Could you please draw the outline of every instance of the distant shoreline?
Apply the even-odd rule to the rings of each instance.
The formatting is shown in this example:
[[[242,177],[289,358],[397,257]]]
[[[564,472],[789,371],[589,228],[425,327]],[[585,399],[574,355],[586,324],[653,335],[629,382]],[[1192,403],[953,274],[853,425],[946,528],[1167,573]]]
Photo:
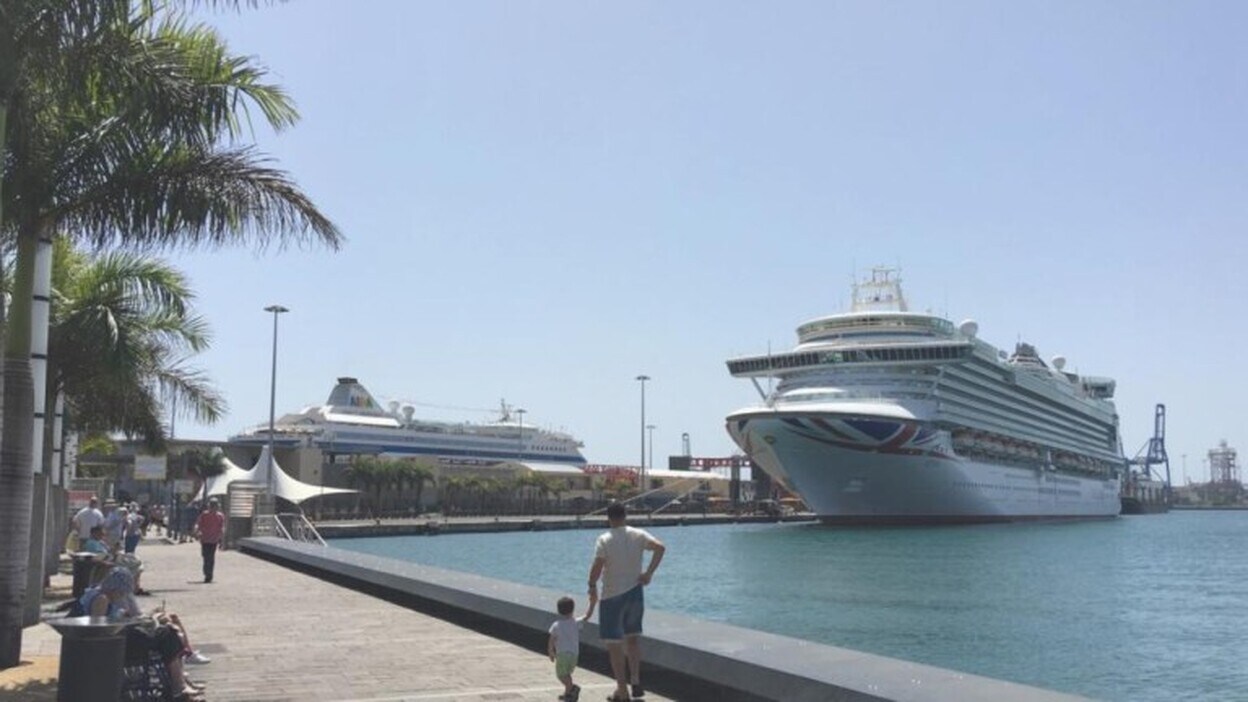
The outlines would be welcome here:
[[[579,529],[600,529],[606,526],[606,517],[601,515],[587,516],[546,515],[542,516],[452,517],[439,516],[419,518],[314,522],[319,533],[326,538],[354,538],[388,536],[434,535],[464,533],[485,533]],[[818,520],[813,513],[798,513],[783,516],[714,514],[680,514],[651,516],[629,515],[629,525],[644,527],[691,526],[743,523],[814,522]]]

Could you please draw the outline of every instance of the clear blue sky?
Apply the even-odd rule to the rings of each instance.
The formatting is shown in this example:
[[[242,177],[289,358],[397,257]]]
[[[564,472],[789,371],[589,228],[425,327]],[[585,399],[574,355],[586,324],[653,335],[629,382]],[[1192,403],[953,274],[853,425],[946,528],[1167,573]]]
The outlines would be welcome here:
[[[878,263],[901,265],[912,306],[979,321],[983,339],[1009,349],[1021,337],[1082,373],[1116,377],[1127,454],[1133,454],[1150,434],[1154,402],[1167,402],[1173,470],[1202,479],[1204,453],[1223,437],[1248,454],[1245,368],[1248,286],[1248,4],[1233,2],[541,2],[441,2],[298,0],[277,6],[207,15],[238,52],[259,56],[296,98],[304,118],[294,130],[258,139],[340,225],[350,239],[344,250],[226,251],[179,255],[215,333],[214,348],[198,360],[227,396],[231,413],[214,428],[179,420],[178,435],[217,439],[268,419],[271,319],[261,308],[279,302],[294,310],[281,319],[277,396],[278,413],[323,401],[337,375],[356,375],[379,397],[450,407],[490,408],[502,398],[528,410],[526,422],[565,428],[583,439],[591,462],[636,463],[640,449],[638,373],[651,375],[646,402],[659,466],[689,432],[695,456],[731,452],[722,417],[756,398],[750,383],[727,375],[725,358],[792,347],[797,323],[845,308],[853,272]],[[435,418],[484,420],[487,413],[421,408]]]

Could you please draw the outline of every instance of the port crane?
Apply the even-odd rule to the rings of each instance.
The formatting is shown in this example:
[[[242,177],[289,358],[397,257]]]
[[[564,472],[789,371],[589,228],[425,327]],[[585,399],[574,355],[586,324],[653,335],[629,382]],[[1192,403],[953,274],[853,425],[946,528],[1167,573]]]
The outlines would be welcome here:
[[[1129,466],[1135,467],[1128,479],[1135,479],[1136,474],[1143,480],[1155,479],[1164,483],[1166,505],[1171,503],[1171,478],[1169,460],[1165,446],[1165,426],[1166,412],[1164,404],[1158,403],[1155,408],[1154,427],[1153,435],[1137,453],[1135,457],[1128,461]],[[1160,466],[1164,466],[1164,479],[1160,471]],[[1154,466],[1159,467],[1155,472]]]

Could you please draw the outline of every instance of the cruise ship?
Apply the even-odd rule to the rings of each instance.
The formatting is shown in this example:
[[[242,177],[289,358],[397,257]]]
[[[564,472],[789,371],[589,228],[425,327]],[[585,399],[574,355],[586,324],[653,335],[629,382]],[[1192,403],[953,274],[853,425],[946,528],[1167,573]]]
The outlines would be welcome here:
[[[580,450],[583,444],[571,435],[524,424],[522,410],[514,410],[503,401],[497,421],[485,423],[447,423],[416,418],[414,407],[392,402],[384,409],[355,377],[339,377],[325,404],[308,407],[299,412],[285,415],[275,420],[273,441],[276,446],[318,448],[329,454],[372,454],[398,456],[431,456],[447,462],[480,463],[515,461],[584,465],[586,461]],[[267,444],[270,428],[265,424],[248,429],[230,439],[233,444]]]
[[[978,338],[978,325],[970,319],[957,325],[939,316],[909,311],[895,269],[875,268],[868,279],[854,284],[851,311],[815,319],[797,327],[798,344],[792,352],[738,358],[726,362],[731,375],[753,381],[761,403],[732,412],[726,419],[728,433],[755,464],[800,496],[825,523],[851,525],[944,524],[1114,517],[1120,512],[1119,487],[1125,464],[1113,399],[1116,382],[1107,378],[1080,376],[1067,370],[1062,356],[1045,362],[1031,344],[1019,343],[1011,355]],[[772,379],[775,389],[765,391],[759,379]]]

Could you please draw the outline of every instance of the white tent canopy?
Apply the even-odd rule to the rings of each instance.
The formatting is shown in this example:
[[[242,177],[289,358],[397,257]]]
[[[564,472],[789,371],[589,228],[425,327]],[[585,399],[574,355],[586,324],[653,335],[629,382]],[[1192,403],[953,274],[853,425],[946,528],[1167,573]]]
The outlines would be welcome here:
[[[227,458],[223,457],[222,460],[227,470],[221,474],[207,478],[201,493],[202,498],[225,495],[231,482],[237,481],[252,481],[252,471],[242,469]]]
[[[223,474],[210,479],[205,486],[207,496],[226,495],[229,484],[237,480],[265,485],[269,485],[269,448],[265,445],[255,465],[249,470],[240,469],[226,459],[227,471]],[[333,488],[308,484],[290,477],[274,459],[271,464],[274,470],[274,491],[277,497],[299,504],[311,498],[325,495],[357,493],[349,489]]]

